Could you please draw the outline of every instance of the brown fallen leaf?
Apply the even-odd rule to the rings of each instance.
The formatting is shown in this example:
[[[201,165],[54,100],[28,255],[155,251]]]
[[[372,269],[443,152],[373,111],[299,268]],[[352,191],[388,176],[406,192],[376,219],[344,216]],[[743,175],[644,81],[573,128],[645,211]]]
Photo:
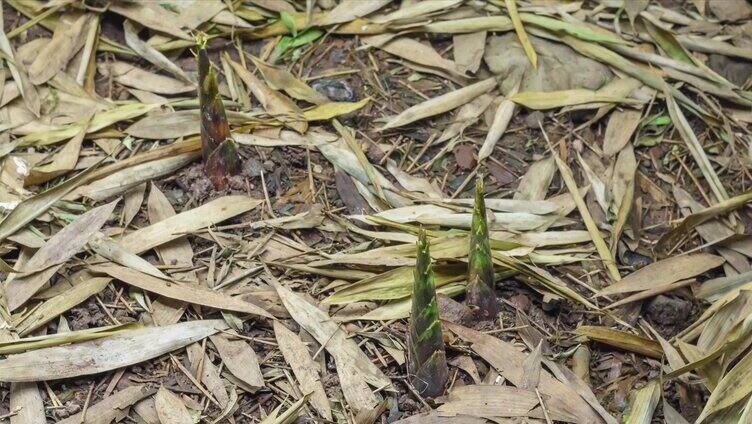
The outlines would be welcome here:
[[[443,113],[461,106],[490,91],[497,85],[495,78],[489,78],[479,82],[439,96],[418,104],[407,109],[391,119],[381,129],[381,131],[406,125],[421,119]]]
[[[191,367],[191,371],[207,388],[215,398],[221,407],[224,408],[228,405],[230,398],[226,390],[218,369],[211,361],[207,353],[205,353],[199,343],[193,343],[186,349]]]
[[[85,39],[84,29],[85,29],[89,20],[89,16],[84,14],[77,19],[72,25],[68,26],[61,25],[55,31],[51,40],[40,50],[39,54],[29,67],[29,79],[33,84],[38,85],[46,82],[53,77],[64,68],[73,57],[83,46]]]
[[[107,424],[119,421],[125,418],[128,407],[145,398],[154,394],[156,390],[143,385],[135,385],[126,388],[115,393],[90,406],[87,410],[84,419],[84,413],[80,412],[58,422],[58,424]]]
[[[58,232],[46,242],[44,246],[35,253],[24,266],[25,274],[14,279],[6,286],[6,300],[8,309],[12,311],[21,306],[35,294],[58,270],[65,262],[78,252],[109,218],[119,200],[116,200],[108,204],[95,208],[84,214]]]
[[[165,280],[128,268],[116,265],[98,265],[89,267],[91,271],[108,275],[130,285],[173,299],[217,309],[246,313],[272,318],[270,314],[256,305],[205,287],[200,285],[178,283]]]
[[[587,337],[588,339],[626,350],[642,354],[654,358],[660,359],[663,355],[663,351],[660,344],[655,341],[629,333],[600,326],[591,326],[581,325],[576,330],[577,334]]]
[[[120,240],[120,244],[127,250],[137,254],[180,238],[187,234],[207,227],[246,212],[260,205],[264,201],[240,195],[232,195],[218,198],[195,208],[162,220],[128,234]]]
[[[368,385],[378,388],[383,388],[391,385],[390,379],[377,367],[370,360],[353,340],[347,337],[347,333],[342,329],[325,313],[309,303],[297,294],[275,282],[275,287],[281,300],[295,321],[310,333],[318,342],[322,344],[335,359],[338,375],[348,404],[357,410],[372,408],[377,405],[378,401],[368,387]]]
[[[332,420],[332,415],[331,408],[319,374],[319,365],[312,359],[307,347],[300,338],[299,336],[291,331],[277,320],[273,321],[275,337],[285,360],[291,367],[295,376],[298,381],[302,393],[311,393],[310,402],[322,418]]]
[[[220,320],[197,320],[163,327],[155,327],[131,330],[115,335],[91,341],[63,346],[49,347],[9,356],[0,362],[0,381],[8,382],[53,380],[78,377],[112,370],[145,361],[183,347],[227,328],[226,324]]]
[[[282,94],[263,83],[260,79],[250,72],[239,63],[229,60],[231,66],[268,113],[276,118],[287,126],[302,134],[306,132],[308,125],[303,115],[303,111],[291,100]]]
[[[437,402],[444,403],[436,409],[443,415],[456,414],[480,417],[529,417],[534,407],[540,403],[537,394],[533,391],[508,386],[486,385],[468,385],[456,387],[446,396]],[[561,416],[556,411],[549,411],[556,419],[568,421],[573,418],[567,415]]]
[[[647,290],[697,276],[714,268],[721,266],[724,262],[723,257],[705,253],[692,254],[670,257],[646,266],[625,277],[620,281],[610,285],[599,292],[598,295],[603,296]]]
[[[505,378],[517,386],[522,385],[524,378],[524,372],[523,365],[526,355],[511,344],[496,338],[444,320],[441,324],[466,341],[471,343],[471,348],[491,365]],[[587,422],[601,422],[601,417],[592,408],[573,388],[559,381],[546,371],[541,371],[539,389],[541,393],[550,397],[546,404],[547,408],[554,408],[572,417],[576,417]],[[617,422],[610,417],[613,423]]]
[[[179,424],[193,424],[194,421],[182,400],[176,395],[162,386],[161,385],[155,396],[155,407],[159,418],[162,423]]]
[[[618,153],[629,141],[632,135],[636,129],[640,121],[641,115],[641,111],[632,109],[625,109],[612,112],[609,118],[603,140],[603,153],[607,156],[612,156]]]
[[[163,264],[188,268],[193,268],[193,250],[187,237],[181,237],[155,247],[155,252]],[[165,325],[177,323],[181,317],[187,304],[173,299],[159,297],[152,302],[152,318],[157,325]],[[176,212],[165,195],[156,185],[152,183],[147,203],[147,213],[150,223],[153,224],[176,215]],[[183,273],[171,274],[175,279],[193,282],[197,280],[194,270]]]
[[[242,339],[232,340],[230,334],[225,333],[209,337],[216,348],[225,366],[232,374],[250,387],[262,387],[265,385],[256,354],[248,343]]]

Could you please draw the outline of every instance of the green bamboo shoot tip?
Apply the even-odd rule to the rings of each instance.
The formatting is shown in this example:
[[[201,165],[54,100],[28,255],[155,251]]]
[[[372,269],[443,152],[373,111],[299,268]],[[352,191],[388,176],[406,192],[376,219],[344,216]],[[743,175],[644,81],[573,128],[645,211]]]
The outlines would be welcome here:
[[[475,200],[471,228],[468,264],[468,282],[466,299],[469,306],[474,308],[479,319],[486,320],[494,320],[498,310],[495,288],[495,282],[492,257],[491,252],[483,189],[483,182],[480,177],[476,182]]]
[[[429,247],[425,231],[420,229],[417,245],[417,257],[414,278],[409,340],[409,372],[412,384],[423,397],[435,397],[443,394],[448,377],[448,371],[436,297],[434,276],[431,266]]]

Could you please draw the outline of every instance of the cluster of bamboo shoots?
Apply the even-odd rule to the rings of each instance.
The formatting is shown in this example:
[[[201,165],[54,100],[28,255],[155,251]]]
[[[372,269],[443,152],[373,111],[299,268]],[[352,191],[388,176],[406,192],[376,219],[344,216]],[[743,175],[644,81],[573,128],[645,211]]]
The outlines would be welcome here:
[[[409,335],[409,372],[412,384],[421,396],[432,398],[442,394],[448,378],[448,370],[444,345],[442,335],[428,240],[425,231],[420,230],[417,245],[417,255],[414,280]],[[494,276],[482,183],[480,178],[476,184],[475,202],[471,229],[468,268],[468,280],[466,301],[475,311],[478,318],[484,320],[494,319],[497,313],[497,301],[494,286]]]

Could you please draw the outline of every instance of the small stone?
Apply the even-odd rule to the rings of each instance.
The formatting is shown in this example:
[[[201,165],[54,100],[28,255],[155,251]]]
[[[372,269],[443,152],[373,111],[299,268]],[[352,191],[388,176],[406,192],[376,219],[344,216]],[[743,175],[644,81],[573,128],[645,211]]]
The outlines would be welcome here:
[[[170,189],[165,191],[165,195],[172,205],[180,205],[184,203],[186,199],[185,198],[185,191],[179,188]]]
[[[677,324],[686,323],[691,313],[692,305],[690,301],[675,296],[659,295],[649,301],[646,307],[646,311],[649,318],[656,323],[665,326],[672,326]]]
[[[533,111],[525,117],[523,122],[526,128],[531,129],[539,129],[539,122],[543,122],[545,118],[544,114],[539,111]]]
[[[242,174],[248,177],[252,178],[260,176],[262,171],[262,166],[259,161],[254,158],[250,158],[244,162],[242,168]]]
[[[273,171],[275,168],[275,164],[274,162],[270,160],[266,160],[265,162],[264,160],[263,166],[264,170],[269,171]]]
[[[356,95],[352,88],[344,81],[336,79],[321,79],[314,81],[311,85],[311,87],[331,100],[338,102],[352,102],[356,100]]]

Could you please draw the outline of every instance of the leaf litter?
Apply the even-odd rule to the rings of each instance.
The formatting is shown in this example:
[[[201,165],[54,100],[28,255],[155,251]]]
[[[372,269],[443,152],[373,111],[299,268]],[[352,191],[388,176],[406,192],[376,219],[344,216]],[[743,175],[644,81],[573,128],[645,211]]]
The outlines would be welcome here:
[[[752,415],[752,345],[750,169],[752,82],[752,17],[744,1],[620,2],[288,0],[113,2],[5,0],[0,11],[0,423],[221,422],[473,423],[518,420],[553,423],[747,422]],[[235,146],[216,163],[240,165],[206,175],[200,134],[219,127],[217,144]],[[207,88],[225,112],[215,118],[198,98]],[[204,53],[217,85],[200,80],[198,57]]]

